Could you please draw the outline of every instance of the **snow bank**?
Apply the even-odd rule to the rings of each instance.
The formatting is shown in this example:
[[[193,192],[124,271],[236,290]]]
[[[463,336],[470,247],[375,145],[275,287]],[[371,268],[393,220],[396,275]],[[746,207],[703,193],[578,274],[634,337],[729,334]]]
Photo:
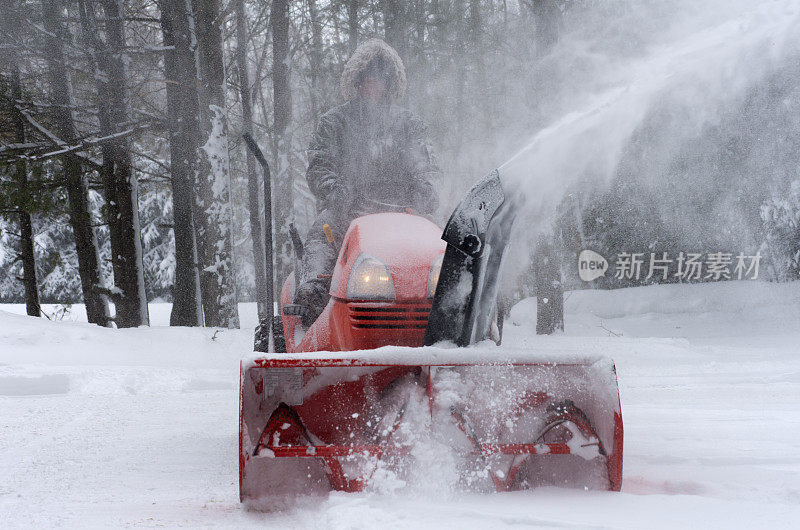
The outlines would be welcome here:
[[[602,318],[616,318],[650,313],[665,314],[694,314],[719,312],[744,314],[762,310],[773,311],[777,307],[787,308],[800,307],[800,281],[789,283],[774,283],[755,281],[731,281],[697,284],[659,285],[619,289],[609,291],[591,290],[572,291],[566,295],[566,311],[570,313],[589,313]]]
[[[775,283],[751,281],[731,281],[714,283],[657,285],[609,290],[588,289],[565,292],[565,314],[590,314],[600,318],[609,319],[649,314],[697,314],[718,312],[748,314],[764,310],[772,313],[777,306],[789,310],[800,307],[800,281],[789,283]],[[511,311],[512,322],[519,325],[536,321],[536,298],[528,298],[515,305]]]
[[[774,283],[751,281],[733,281],[716,283],[659,285],[612,290],[578,290],[565,293],[565,328],[568,335],[590,337],[655,337],[675,339],[690,339],[697,343],[707,343],[712,337],[715,344],[755,347],[772,344],[781,345],[791,340],[791,335],[800,319],[800,282]],[[503,335],[513,341],[523,340],[527,344],[531,344],[527,338],[536,328],[536,299],[530,298],[521,301],[512,308],[510,322]]]
[[[800,338],[797,296],[800,284],[730,283],[658,286],[611,291],[581,291],[568,294],[565,335],[535,336],[535,301],[526,300],[514,307],[501,353],[562,351],[589,357],[601,354],[615,359],[625,428],[625,456],[622,494],[551,489],[501,494],[455,494],[438,491],[446,478],[434,451],[419,490],[398,494],[389,482],[379,491],[294,500],[287,508],[264,513],[249,513],[238,503],[237,430],[239,359],[252,351],[252,331],[180,328],[104,329],[78,322],[50,322],[0,311],[0,469],[0,528],[158,526],[308,528],[502,528],[506,527],[723,528],[793,528],[800,517],[800,438]],[[460,352],[444,349],[441,356]]]
[[[105,366],[146,366],[198,368],[219,367],[227,362],[233,366],[237,366],[240,353],[252,350],[252,332],[248,330],[229,330],[206,328],[170,328],[162,327],[127,329],[121,330],[105,328],[80,322],[55,322],[13,314],[0,309],[0,363],[42,363],[52,366],[71,366],[82,365]]]
[[[54,320],[74,322],[87,322],[86,310],[84,304],[71,304],[67,305],[57,304],[42,304],[42,308],[47,315]],[[169,326],[171,303],[158,303],[149,303],[150,320],[151,326]],[[258,323],[256,303],[238,303],[241,328],[253,329]],[[22,315],[26,314],[25,304],[0,304],[0,308],[8,312]],[[114,306],[111,302],[110,307],[114,312]]]

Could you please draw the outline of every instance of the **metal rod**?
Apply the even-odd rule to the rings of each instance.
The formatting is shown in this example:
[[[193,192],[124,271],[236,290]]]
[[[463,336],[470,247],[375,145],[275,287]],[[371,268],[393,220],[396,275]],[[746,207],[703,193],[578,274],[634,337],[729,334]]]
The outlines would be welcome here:
[[[264,178],[263,186],[264,204],[264,233],[265,275],[267,287],[267,295],[265,301],[267,305],[265,317],[271,333],[271,325],[274,313],[274,287],[273,256],[272,217],[271,184],[271,173],[268,163],[259,147],[250,134],[244,133],[243,138],[248,148],[261,166],[263,170]]]

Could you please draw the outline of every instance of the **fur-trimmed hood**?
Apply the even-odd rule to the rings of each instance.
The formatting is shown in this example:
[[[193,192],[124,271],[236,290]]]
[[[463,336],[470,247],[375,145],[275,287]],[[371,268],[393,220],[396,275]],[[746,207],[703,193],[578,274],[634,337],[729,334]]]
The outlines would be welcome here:
[[[360,74],[376,56],[380,56],[389,64],[393,66],[394,72],[392,79],[391,86],[387,87],[390,100],[396,102],[403,98],[406,86],[406,75],[404,66],[400,57],[392,47],[381,39],[375,38],[366,41],[358,47],[345,65],[341,80],[341,91],[343,98],[347,101],[354,99],[358,94],[356,83]]]

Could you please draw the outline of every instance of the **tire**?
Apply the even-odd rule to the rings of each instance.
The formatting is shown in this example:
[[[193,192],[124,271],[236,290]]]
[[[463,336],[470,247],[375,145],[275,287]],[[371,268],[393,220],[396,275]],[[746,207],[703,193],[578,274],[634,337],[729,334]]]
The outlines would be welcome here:
[[[266,324],[266,320],[261,320],[255,329],[254,338],[254,352],[268,353],[269,337],[269,328]]]
[[[284,329],[282,320],[282,316],[273,316],[272,323],[272,327],[274,347],[275,353],[287,353],[284,333]]]

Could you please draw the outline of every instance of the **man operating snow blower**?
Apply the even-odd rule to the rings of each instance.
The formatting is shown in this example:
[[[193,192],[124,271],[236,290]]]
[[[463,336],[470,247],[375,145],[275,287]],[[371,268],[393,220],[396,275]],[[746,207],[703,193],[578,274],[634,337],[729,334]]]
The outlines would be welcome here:
[[[296,271],[284,280],[270,342],[264,340],[264,324],[256,332],[255,351],[240,364],[239,481],[241,500],[270,505],[270,499],[334,491],[360,492],[390,476],[392,483],[436,479],[429,471],[445,469],[457,488],[504,491],[547,485],[620,490],[622,474],[622,422],[613,361],[576,352],[502,348],[483,342],[491,336],[502,261],[520,203],[519,194],[506,194],[499,168],[476,183],[450,215],[444,230],[421,215],[434,212],[438,170],[425,140],[422,121],[395,105],[405,81],[402,65],[393,49],[374,39],[361,46],[347,64],[341,86],[348,102],[324,115],[311,147],[308,182],[319,200],[321,210],[305,242],[296,290]],[[268,165],[252,138],[244,137],[261,164],[269,183]],[[430,466],[429,447],[447,452],[440,465]]]
[[[322,117],[309,147],[309,165],[306,177],[310,188],[317,199],[320,212],[316,218],[305,240],[294,303],[300,307],[304,327],[310,326],[322,312],[328,300],[331,274],[345,233],[352,220],[365,214],[410,209],[420,215],[432,215],[438,206],[437,191],[440,173],[425,135],[425,126],[420,118],[396,104],[402,98],[406,83],[405,70],[401,59],[393,48],[380,39],[371,39],[359,46],[345,66],[341,81],[341,90],[346,103],[332,109]]]

